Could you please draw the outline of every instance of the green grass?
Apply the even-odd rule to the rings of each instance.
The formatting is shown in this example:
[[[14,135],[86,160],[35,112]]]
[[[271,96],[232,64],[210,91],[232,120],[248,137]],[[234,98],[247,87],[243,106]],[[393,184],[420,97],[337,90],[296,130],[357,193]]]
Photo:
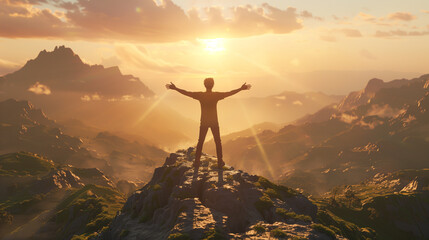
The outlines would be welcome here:
[[[191,240],[191,239],[188,234],[184,233],[173,233],[175,234],[170,234],[167,239],[170,240]]]
[[[264,226],[259,224],[257,226],[256,224],[253,228],[253,229],[256,233],[261,234],[265,232],[266,230]]]
[[[334,231],[328,227],[325,226],[321,224],[312,224],[311,226],[313,229],[323,233],[329,236],[330,238],[335,239],[336,239],[336,235]]]
[[[297,214],[294,212],[290,212],[283,208],[277,208],[276,211],[277,214],[281,216],[284,220],[291,219],[301,220],[307,222],[311,222],[312,220],[312,218],[311,217],[307,215]]]
[[[162,189],[161,185],[157,184],[155,184],[153,185],[149,188],[155,191],[161,190]]]
[[[37,175],[49,172],[52,168],[55,168],[53,161],[44,158],[35,154],[26,152],[20,152],[18,153],[13,153],[5,154],[0,156],[0,175]]]
[[[367,238],[366,234],[364,234],[360,228],[354,223],[345,220],[337,216],[330,211],[328,210],[319,210],[318,213],[317,218],[318,222],[328,227],[338,234],[339,234],[349,239],[354,240],[363,240]],[[353,219],[357,220],[356,216],[354,216]]]
[[[224,240],[228,239],[221,231],[216,228],[211,228],[213,229],[210,229],[206,232],[205,233],[203,240]]]
[[[277,238],[287,238],[288,236],[285,232],[278,228],[274,229],[270,231],[270,236]]]
[[[274,204],[270,197],[266,194],[264,193],[255,203],[256,210],[257,209],[260,213],[260,214],[264,216],[264,212],[269,210]]]
[[[115,216],[117,212],[122,208],[125,199],[122,194],[113,189],[96,185],[88,185],[76,191],[62,201],[57,207],[57,212],[51,220],[55,222],[62,229],[60,234],[68,235],[67,226],[76,218],[83,217],[84,220],[80,222],[79,231],[74,233],[75,235],[73,239],[88,239],[95,235],[103,229],[105,229]]]
[[[298,192],[292,189],[282,185],[277,185],[273,183],[267,179],[263,177],[259,176],[259,177],[258,181],[254,183],[256,187],[260,187],[264,189],[266,193],[272,197],[278,198],[282,200],[284,200],[284,198],[287,198],[292,197],[298,195]]]

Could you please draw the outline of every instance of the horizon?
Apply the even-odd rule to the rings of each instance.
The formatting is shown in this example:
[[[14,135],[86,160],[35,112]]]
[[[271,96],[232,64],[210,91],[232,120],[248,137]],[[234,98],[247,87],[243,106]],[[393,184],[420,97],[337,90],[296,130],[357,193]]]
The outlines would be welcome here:
[[[101,8],[96,1],[85,3],[72,1],[67,4],[51,1],[24,1],[14,2],[2,0],[1,5],[6,7],[3,17],[3,29],[0,33],[0,76],[17,69],[43,49],[50,51],[56,46],[63,45],[71,48],[88,64],[99,64],[107,67],[118,66],[124,74],[131,74],[139,78],[160,96],[165,89],[164,84],[173,81],[179,82],[186,88],[201,89],[203,78],[212,77],[218,80],[216,86],[219,90],[229,89],[246,82],[250,83],[256,88],[248,94],[259,97],[277,94],[284,91],[304,92],[321,91],[327,94],[344,95],[363,88],[370,78],[379,78],[387,81],[403,78],[414,78],[427,73],[425,55],[421,52],[429,52],[429,47],[426,43],[429,38],[429,4],[422,0],[407,4],[402,1],[389,1],[387,5],[381,2],[363,1],[356,3],[343,3],[337,0],[326,3],[310,1],[292,2],[238,1],[234,2],[220,1],[215,4],[211,1],[133,1],[123,3],[105,2]],[[159,13],[158,17],[144,18],[145,14],[151,15],[151,11]],[[92,18],[97,14],[105,16],[105,21]],[[112,23],[109,14],[122,20]],[[256,24],[259,29],[248,28],[248,24]],[[178,32],[175,25],[183,27]],[[165,25],[158,22],[162,17]]]

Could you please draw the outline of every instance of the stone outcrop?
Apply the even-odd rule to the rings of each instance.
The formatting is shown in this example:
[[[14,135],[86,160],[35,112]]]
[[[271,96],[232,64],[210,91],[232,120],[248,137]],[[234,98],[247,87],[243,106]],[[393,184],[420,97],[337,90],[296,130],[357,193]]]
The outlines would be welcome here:
[[[257,239],[267,239],[273,234],[285,234],[290,237],[300,237],[308,239],[329,239],[328,235],[312,228],[317,212],[317,207],[309,201],[306,197],[292,189],[271,183],[267,179],[228,167],[217,169],[217,160],[213,157],[203,154],[201,166],[197,172],[192,167],[193,149],[187,149],[170,155],[163,166],[156,169],[150,182],[130,197],[125,204],[122,210],[114,219],[107,230],[100,235],[98,239],[171,239],[182,237],[189,239],[202,239],[206,237],[215,235],[222,238],[244,238],[257,237]]]

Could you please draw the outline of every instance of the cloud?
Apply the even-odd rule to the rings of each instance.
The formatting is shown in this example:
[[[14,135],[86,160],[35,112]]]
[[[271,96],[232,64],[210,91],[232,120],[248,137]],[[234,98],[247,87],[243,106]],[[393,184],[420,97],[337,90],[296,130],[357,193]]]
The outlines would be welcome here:
[[[429,14],[429,11],[427,10],[421,10],[422,14],[423,13]]]
[[[417,18],[413,15],[411,13],[405,12],[396,12],[388,15],[387,18],[389,20],[394,20],[407,21],[411,21]]]
[[[300,15],[301,17],[306,18],[315,19],[319,21],[323,21],[324,19],[321,17],[315,16],[311,13],[305,10],[303,11],[302,11]]]
[[[97,101],[101,100],[101,96],[97,93],[90,95],[85,95],[81,97],[81,100],[85,102],[93,101]]]
[[[375,35],[373,36],[380,38],[390,38],[408,36],[422,36],[429,35],[429,31],[410,31],[398,30],[395,30],[391,31],[376,31]]]
[[[132,65],[135,67],[142,68],[158,72],[169,73],[208,73],[197,69],[191,68],[183,65],[170,63],[162,60],[151,57],[149,53],[142,47],[137,47],[133,45],[127,44],[129,45],[119,45],[115,47],[116,54],[121,61],[127,64]]]
[[[279,9],[266,3],[259,6],[246,5],[225,9],[218,7],[210,7],[202,9],[192,9],[185,11],[170,0],[157,1],[149,0],[129,0],[125,1],[109,0],[80,0],[67,2],[58,0],[51,1],[35,0],[20,0],[16,1],[0,0],[2,7],[0,11],[0,37],[19,38],[44,38],[109,40],[113,39],[140,42],[171,42],[183,40],[194,40],[198,38],[246,37],[271,33],[278,34],[286,34],[303,27],[298,17],[320,19],[307,11],[298,14],[295,8]],[[56,8],[62,10],[54,12],[43,7],[50,3]]]
[[[0,0],[1,9],[0,12],[0,37],[16,38],[49,37],[65,36],[68,29],[67,24],[60,19],[60,17],[48,9],[39,9],[27,4],[23,4],[18,1],[12,3],[6,0]]]
[[[362,35],[360,31],[356,29],[339,29],[341,30],[336,30],[339,32],[343,34],[348,37],[362,37]]]
[[[339,120],[341,121],[349,124],[353,122],[358,119],[358,117],[354,115],[343,113],[339,116]]]
[[[19,64],[11,62],[6,60],[0,59],[0,76],[13,72],[16,70],[18,70],[20,66]]]
[[[356,16],[355,20],[356,19],[363,20],[363,21],[378,25],[387,26],[392,26],[396,25],[396,27],[399,23],[397,22],[409,22],[418,18],[414,15],[408,12],[396,12],[388,14],[387,15],[382,17],[378,17],[368,14],[361,12]]]
[[[322,34],[324,35],[320,35],[320,39],[324,41],[331,42],[335,42],[337,41],[336,37],[330,34]]]
[[[367,50],[366,49],[362,49],[359,53],[362,57],[372,60],[376,60],[378,58],[376,57],[371,53]]]
[[[361,18],[359,19],[369,22],[376,22],[377,18],[375,16],[361,12],[360,12],[357,17],[357,18]]]
[[[298,106],[302,106],[303,104],[301,101],[297,100],[293,102],[293,104]]]
[[[401,114],[405,112],[407,110],[400,108],[402,109],[393,108],[388,105],[389,104],[382,105],[374,104],[368,111],[366,115],[367,116],[378,116],[383,118],[387,118],[396,117]]]
[[[101,61],[101,65],[105,66],[106,67],[118,66],[122,64],[122,61],[116,56],[110,56],[112,57],[102,58]]]
[[[324,30],[322,34],[320,35],[320,39],[324,41],[331,42],[335,42],[337,41],[337,37],[336,36],[340,34],[345,36],[348,37],[355,38],[362,37],[362,35],[360,31],[356,29],[346,28],[342,28],[344,29],[336,29]]]
[[[32,92],[38,95],[50,95],[51,93],[51,91],[49,87],[45,85],[41,84],[38,82],[37,82],[29,88],[28,91]]]

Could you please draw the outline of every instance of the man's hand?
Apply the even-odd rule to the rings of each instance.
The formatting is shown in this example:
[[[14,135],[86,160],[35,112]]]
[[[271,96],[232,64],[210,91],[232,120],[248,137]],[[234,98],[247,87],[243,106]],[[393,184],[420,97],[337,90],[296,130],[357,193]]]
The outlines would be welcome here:
[[[241,87],[240,89],[243,90],[248,90],[252,87],[250,86],[252,85],[244,83]]]
[[[166,84],[166,88],[169,89],[176,90],[177,88],[171,81],[170,84]]]

